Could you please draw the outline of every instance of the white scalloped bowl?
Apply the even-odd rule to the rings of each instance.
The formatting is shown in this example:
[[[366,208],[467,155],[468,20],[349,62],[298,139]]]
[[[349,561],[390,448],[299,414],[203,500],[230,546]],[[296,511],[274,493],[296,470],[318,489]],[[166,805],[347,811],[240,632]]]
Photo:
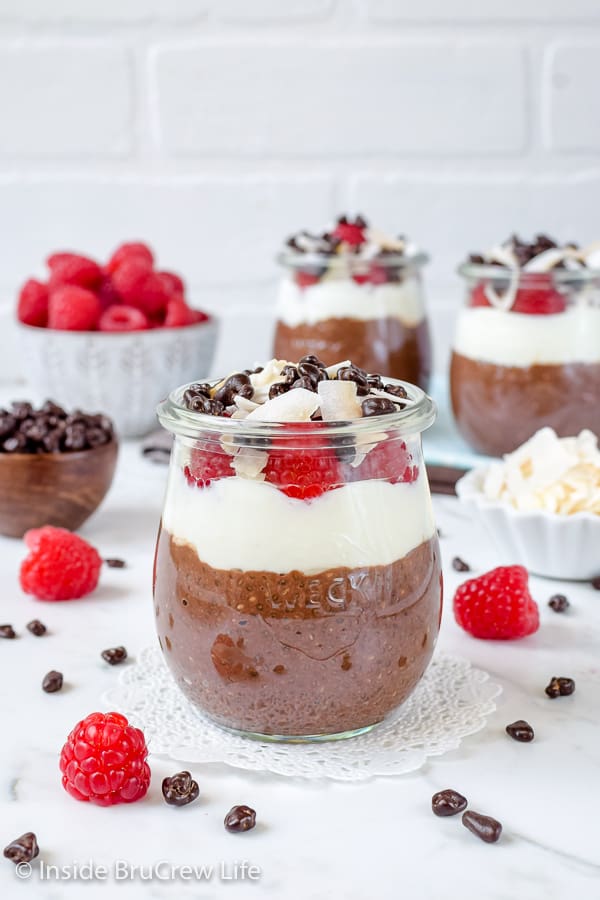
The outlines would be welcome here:
[[[176,385],[189,382],[211,370],[218,332],[218,320],[212,317],[207,321],[184,327],[120,333],[63,331],[17,324],[20,337],[22,372],[39,399],[48,397],[70,409],[79,408],[89,412],[100,411],[111,417],[121,438],[143,436],[157,426],[155,408]]]
[[[456,483],[456,492],[463,506],[469,510],[475,523],[480,523],[495,544],[501,557],[498,564],[521,564],[534,574],[545,577],[566,580],[589,580],[600,574],[600,516],[587,512],[563,515],[542,511],[525,512],[518,510],[506,503],[485,498],[482,487],[487,468],[481,467],[470,471]]]

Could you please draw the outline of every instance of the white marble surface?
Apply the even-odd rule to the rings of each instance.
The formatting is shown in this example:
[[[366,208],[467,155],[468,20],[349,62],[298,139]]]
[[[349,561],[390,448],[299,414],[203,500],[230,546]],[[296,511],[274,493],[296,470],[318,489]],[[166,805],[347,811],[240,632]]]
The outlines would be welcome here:
[[[28,829],[37,832],[43,863],[69,867],[91,861],[110,870],[105,881],[41,880],[38,861],[28,882],[19,883],[11,862],[0,859],[0,897],[56,900],[115,896],[127,898],[270,897],[281,900],[335,896],[343,900],[462,897],[486,900],[564,900],[567,896],[587,900],[600,897],[600,848],[597,823],[600,804],[600,594],[589,586],[532,580],[534,594],[540,605],[542,624],[537,635],[518,643],[496,643],[472,640],[455,625],[451,611],[452,592],[461,578],[449,564],[458,553],[480,571],[494,564],[494,552],[468,522],[454,498],[436,498],[435,507],[443,538],[447,599],[440,645],[486,669],[505,686],[496,712],[483,732],[467,738],[457,751],[434,760],[412,775],[357,784],[315,783],[252,774],[216,766],[194,767],[202,799],[183,810],[165,806],[160,790],[161,779],[182,766],[152,757],[153,782],[145,801],[107,809],[74,802],[61,788],[57,754],[68,732],[78,719],[101,706],[100,696],[120,673],[100,660],[100,650],[123,642],[132,657],[155,639],[150,588],[153,546],[161,506],[166,470],[141,459],[137,446],[129,445],[122,453],[116,480],[106,503],[82,530],[105,556],[123,556],[129,565],[126,570],[105,570],[98,593],[82,601],[47,605],[22,595],[16,581],[23,543],[0,538],[1,622],[13,623],[19,640],[1,642],[0,832],[2,846]],[[505,824],[501,843],[489,846],[477,841],[456,819],[437,819],[429,811],[432,792],[450,785],[464,793],[476,810],[496,816]],[[115,883],[115,860],[146,868],[156,864],[214,866],[210,882],[134,879]],[[240,801],[255,807],[260,825],[246,835],[228,835],[221,824],[225,811]],[[262,870],[259,881],[222,881],[219,868],[245,859]],[[578,689],[572,697],[549,701],[542,690],[552,675],[574,676]],[[537,730],[532,745],[517,744],[505,735],[503,726],[518,718],[527,718]],[[40,686],[43,675],[52,667],[64,671],[66,685],[61,694],[45,695]],[[567,615],[556,615],[546,605],[548,597],[559,589],[568,594],[573,606]],[[52,633],[40,639],[23,628],[35,616],[46,622]]]

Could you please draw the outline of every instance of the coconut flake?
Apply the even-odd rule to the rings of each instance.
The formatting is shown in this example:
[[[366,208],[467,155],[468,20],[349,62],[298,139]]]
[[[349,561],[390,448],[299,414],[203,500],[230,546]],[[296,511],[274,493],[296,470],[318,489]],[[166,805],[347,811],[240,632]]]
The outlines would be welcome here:
[[[352,364],[350,360],[344,360],[344,361],[334,364],[330,366],[325,369],[329,379],[335,379],[337,375],[338,369],[348,367]]]
[[[361,417],[361,405],[357,393],[357,386],[355,382],[330,380],[318,382],[318,390],[322,419],[326,421],[346,421]]]
[[[273,384],[285,381],[285,376],[281,375],[281,370],[289,363],[285,360],[281,360],[273,359],[266,363],[261,372],[250,375],[250,382],[254,390],[253,399],[257,404],[261,404],[268,400],[269,390]]]
[[[247,420],[255,422],[292,422],[309,421],[319,406],[319,398],[316,393],[304,388],[296,388],[267,401],[248,414]]]
[[[523,267],[523,271],[531,273],[543,273],[548,272],[566,259],[570,255],[567,248],[557,248],[559,247],[546,250],[529,260]]]
[[[263,471],[267,463],[268,455],[266,451],[248,447],[241,447],[236,450],[236,453],[232,461],[232,465],[236,473],[240,477],[249,478],[258,481],[263,481],[265,476]]]

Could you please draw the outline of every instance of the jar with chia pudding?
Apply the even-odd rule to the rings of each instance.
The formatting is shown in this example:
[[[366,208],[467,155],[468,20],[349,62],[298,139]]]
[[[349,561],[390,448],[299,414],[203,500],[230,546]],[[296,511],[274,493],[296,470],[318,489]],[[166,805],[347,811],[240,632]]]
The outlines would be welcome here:
[[[406,380],[427,390],[431,366],[431,346],[422,279],[422,270],[429,258],[403,237],[393,238],[372,227],[360,215],[353,221],[342,215],[331,230],[319,235],[301,231],[289,239],[277,259],[283,269],[277,301],[274,355],[283,359],[297,359],[308,354],[316,354],[328,365],[348,358],[367,371],[385,372],[389,376]]]
[[[274,359],[259,368],[237,372],[222,380],[179,387],[159,408],[159,420],[175,437],[162,522],[156,552],[154,594],[159,643],[175,680],[188,699],[221,726],[251,735],[283,740],[345,737],[368,730],[402,704],[418,683],[431,659],[440,623],[442,596],[440,556],[420,436],[434,421],[435,406],[419,387],[368,373],[352,364],[327,366],[312,355],[294,363]]]

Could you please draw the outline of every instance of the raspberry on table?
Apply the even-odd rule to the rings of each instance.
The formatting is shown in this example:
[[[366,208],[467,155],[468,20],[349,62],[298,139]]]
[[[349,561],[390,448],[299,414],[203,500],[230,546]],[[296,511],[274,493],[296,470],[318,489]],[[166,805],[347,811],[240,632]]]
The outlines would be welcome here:
[[[148,268],[152,268],[154,261],[154,256],[152,251],[148,245],[142,242],[128,242],[120,245],[111,256],[109,260],[106,268],[109,273],[113,273],[124,261],[134,259],[142,260],[146,262]]]
[[[124,305],[113,305],[104,311],[99,322],[99,330],[107,332],[128,332],[149,329],[149,321],[145,314],[140,310],[135,307]]]
[[[49,288],[51,292],[58,287],[66,285],[74,285],[94,290],[101,283],[103,275],[101,267],[93,260],[80,254],[68,253],[57,253],[52,255],[46,260],[50,271]]]
[[[465,630],[477,638],[504,640],[524,637],[534,633],[539,627],[539,613],[538,608],[528,589],[528,572],[522,565],[498,567],[478,577],[465,581],[456,591],[454,598],[454,613],[456,621]]]
[[[29,279],[23,286],[19,294],[17,310],[17,317],[22,323],[39,327],[46,327],[48,323],[48,306],[49,294],[47,285],[35,279]]]
[[[134,802],[144,797],[150,784],[151,774],[147,761],[148,750],[142,731],[130,725],[126,717],[115,712],[104,713],[96,712],[90,714],[76,725],[67,738],[60,755],[60,767],[63,787],[75,799],[103,806]]]
[[[96,295],[88,289],[72,285],[66,285],[55,290],[50,294],[48,313],[48,326],[53,329],[85,331],[96,330],[101,312],[100,302]]]
[[[78,599],[92,592],[97,587],[102,561],[101,557],[93,547],[83,539],[65,529],[51,526],[46,526],[25,532],[24,541],[30,552],[21,565],[19,578],[21,587],[24,592],[44,601],[58,601]]]

